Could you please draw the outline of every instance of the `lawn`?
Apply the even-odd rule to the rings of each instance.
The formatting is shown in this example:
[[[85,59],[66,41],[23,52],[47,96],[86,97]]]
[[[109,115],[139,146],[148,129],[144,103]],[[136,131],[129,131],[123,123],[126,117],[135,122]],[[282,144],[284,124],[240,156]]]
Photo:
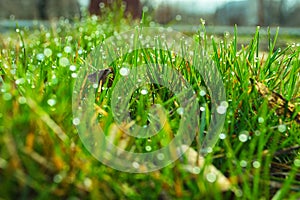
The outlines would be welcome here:
[[[144,48],[132,48],[142,44],[146,39],[139,34],[142,30],[155,29],[155,24],[144,20],[140,22],[126,19],[119,15],[109,13],[102,17],[88,16],[72,21],[62,19],[48,27],[20,28],[0,35],[0,137],[0,199],[200,199],[300,199],[300,44],[278,34],[261,37],[258,29],[242,46],[237,26],[233,35],[214,36],[206,33],[204,21],[198,21],[201,26],[196,34],[185,35],[186,40],[175,40],[166,46],[164,41],[173,34],[170,29],[164,30],[168,35],[150,38],[153,44]],[[134,34],[118,46],[116,39],[127,31]],[[110,151],[104,139],[108,138],[119,149]],[[150,159],[146,156],[136,160],[136,154],[158,156]],[[279,39],[287,42],[284,48],[276,46]],[[171,142],[178,137],[183,140],[171,146]],[[95,130],[102,130],[102,135],[93,135]],[[268,46],[262,50],[259,43],[263,43]],[[161,154],[154,154],[161,149],[166,149]],[[185,149],[185,154],[177,159]]]

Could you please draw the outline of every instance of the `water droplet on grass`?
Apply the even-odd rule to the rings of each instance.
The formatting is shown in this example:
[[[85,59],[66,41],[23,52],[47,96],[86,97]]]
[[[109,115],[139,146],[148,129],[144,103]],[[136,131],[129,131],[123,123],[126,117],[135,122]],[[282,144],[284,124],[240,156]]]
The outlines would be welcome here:
[[[54,99],[48,99],[47,101],[48,105],[52,107],[53,106],[56,104],[56,100]]]
[[[286,125],[284,124],[282,124],[278,126],[278,131],[282,133],[286,131]]]
[[[139,164],[138,162],[133,162],[132,165],[134,168],[138,169],[140,165]]]
[[[120,75],[123,76],[128,76],[130,72],[130,69],[125,67],[122,67],[120,70]]]
[[[45,48],[43,53],[45,53],[43,54],[47,57],[50,57],[52,54],[52,50],[48,48]]]
[[[23,78],[19,78],[21,79],[18,79],[14,82],[18,85],[25,83],[25,79]]]
[[[19,96],[18,101],[20,104],[25,104],[26,102],[26,98],[24,97],[20,97]]]
[[[77,76],[77,73],[72,73],[71,76],[73,78],[77,78],[78,74]]]
[[[248,140],[249,132],[247,131],[242,131],[239,135],[238,137],[241,142],[246,142]]]
[[[76,66],[74,65],[70,65],[69,69],[71,70],[69,71],[76,71]]]
[[[200,167],[193,167],[192,172],[194,174],[199,174],[201,170]]]
[[[70,53],[72,52],[72,48],[70,46],[66,46],[65,48],[64,46],[64,52],[69,54]]]
[[[163,153],[158,153],[157,155],[157,159],[160,160],[164,160],[165,157]]]
[[[180,107],[176,110],[179,115],[183,115],[184,113],[184,108]]]
[[[256,161],[254,161],[252,165],[253,165],[254,168],[260,168],[261,165],[260,162]]]
[[[214,183],[215,182],[217,178],[216,174],[212,173],[208,173],[206,176],[207,181],[211,183]]]
[[[206,95],[206,91],[204,90],[200,90],[200,94],[199,92],[200,96],[205,96]]]
[[[239,164],[240,164],[241,167],[246,167],[247,165],[247,161],[243,160],[241,160]]]
[[[39,61],[43,61],[45,57],[45,55],[41,53],[40,53],[36,55],[37,60]]]
[[[80,123],[80,119],[78,118],[74,118],[72,122],[74,125],[79,125]]]
[[[225,139],[226,138],[226,134],[222,133],[219,135],[220,140],[221,139]]]
[[[6,101],[8,101],[12,99],[12,95],[9,93],[4,93],[3,95],[3,99]]]
[[[295,159],[294,161],[294,165],[297,167],[300,167],[300,159]]]
[[[64,67],[68,66],[69,65],[69,61],[68,58],[64,57],[61,57],[59,60],[59,64]]]
[[[148,94],[148,91],[146,89],[142,89],[141,92],[142,95],[144,95]]]
[[[264,118],[263,117],[259,117],[258,119],[258,123],[263,123],[264,122]]]
[[[145,147],[146,151],[151,151],[152,149],[152,147],[151,146],[147,146]]]
[[[180,15],[176,15],[175,19],[178,21],[180,21],[182,18],[182,16]]]

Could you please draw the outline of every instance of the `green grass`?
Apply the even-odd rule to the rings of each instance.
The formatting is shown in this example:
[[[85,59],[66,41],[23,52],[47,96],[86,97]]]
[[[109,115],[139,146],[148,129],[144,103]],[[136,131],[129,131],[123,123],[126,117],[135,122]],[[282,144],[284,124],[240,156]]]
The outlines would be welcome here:
[[[114,33],[129,30],[137,24],[110,14],[103,18],[87,17],[73,23],[62,20],[50,28],[44,27],[36,30],[20,29],[0,36],[0,86],[1,90],[0,121],[0,199],[51,199],[55,198],[70,199],[230,199],[300,199],[300,159],[299,155],[300,131],[300,90],[299,45],[290,45],[282,50],[275,45],[279,35],[267,37],[268,52],[261,52],[259,28],[250,43],[240,47],[238,29],[235,30],[235,34],[222,37],[211,37],[206,34],[204,25],[193,37],[214,61],[223,79],[228,105],[225,123],[222,131],[224,138],[219,140],[213,151],[206,156],[205,167],[215,166],[231,182],[231,189],[219,190],[223,183],[209,183],[206,172],[201,169],[195,174],[186,169],[187,164],[185,160],[179,160],[161,170],[144,174],[133,174],[117,171],[102,164],[87,151],[79,138],[77,130],[73,124],[72,97],[76,77],[92,49]],[[122,54],[120,59],[110,65],[115,73],[113,84],[96,96],[96,104],[101,110],[96,117],[107,136],[111,134],[116,123],[112,115],[111,102],[113,89],[120,78],[120,66],[137,66],[141,64],[153,63],[171,66],[182,74],[196,92],[199,104],[206,106],[206,117],[202,117],[197,135],[191,147],[197,151],[209,124],[210,108],[212,104],[209,94],[202,96],[198,92],[206,88],[205,83],[197,71],[179,55],[173,55],[167,51],[147,49]],[[136,90],[147,89],[148,93],[144,95],[134,94],[131,98],[129,108],[133,119],[142,126],[148,123],[147,111],[154,103],[163,105],[168,112],[161,115],[160,120],[166,120],[165,125],[157,136],[146,139],[137,139],[127,136],[126,151],[146,152],[145,146],[150,145],[153,150],[166,146],[176,134],[181,118],[177,111],[179,107],[178,98],[169,89],[158,84],[149,84]],[[116,143],[123,141],[122,131],[117,131]],[[293,106],[292,112],[288,109]],[[280,98],[284,103],[280,104]]]

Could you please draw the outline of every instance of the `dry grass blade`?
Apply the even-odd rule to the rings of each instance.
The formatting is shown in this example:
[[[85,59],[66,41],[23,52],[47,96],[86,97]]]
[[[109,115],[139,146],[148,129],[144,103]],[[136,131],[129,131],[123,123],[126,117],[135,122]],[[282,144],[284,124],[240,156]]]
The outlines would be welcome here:
[[[41,107],[39,107],[35,101],[28,97],[29,98],[26,98],[27,105],[31,108],[33,112],[35,112],[46,125],[56,134],[58,138],[59,138],[65,143],[69,141],[69,139],[67,135],[56,122],[52,119],[51,118]]]
[[[264,84],[256,81],[255,86],[258,91],[262,96],[262,97],[267,98],[269,107],[271,108],[275,108],[275,111],[278,116],[284,115],[290,118],[291,117],[295,114],[296,110],[296,106],[293,104],[289,102],[281,95],[275,92],[269,90],[267,86]],[[299,124],[300,122],[300,113],[299,111],[296,115],[295,119]]]

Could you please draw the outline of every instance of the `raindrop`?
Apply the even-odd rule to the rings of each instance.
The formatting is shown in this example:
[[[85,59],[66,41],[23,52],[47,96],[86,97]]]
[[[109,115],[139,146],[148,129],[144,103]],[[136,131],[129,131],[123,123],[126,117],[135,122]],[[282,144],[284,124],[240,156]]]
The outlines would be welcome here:
[[[72,122],[74,125],[79,125],[80,123],[80,119],[78,118],[74,118]]]
[[[59,174],[58,174],[54,176],[53,181],[56,183],[60,183],[63,179],[63,177]]]
[[[20,97],[19,96],[18,101],[20,104],[25,104],[26,102],[26,98],[24,97]]]
[[[223,140],[224,139],[226,138],[226,134],[222,133],[219,135],[219,138]]]
[[[242,131],[239,135],[239,137],[238,137],[241,142],[246,142],[248,139],[249,134],[248,131]]]
[[[205,96],[206,95],[206,91],[205,90],[201,90],[199,94],[201,95],[199,96]]]
[[[43,53],[45,53],[43,54],[47,57],[50,57],[52,54],[52,50],[48,48],[45,48]]]
[[[264,118],[263,117],[259,117],[258,119],[258,123],[263,123],[264,122]]]
[[[77,78],[78,74],[77,76],[77,73],[72,73],[71,76],[73,78]]]
[[[120,70],[120,74],[123,76],[128,76],[130,72],[130,69],[125,67],[122,67]]]
[[[43,61],[45,57],[44,54],[40,53],[36,55],[37,60],[42,61]]]
[[[72,48],[70,46],[66,46],[65,48],[64,46],[64,52],[67,53],[71,53],[72,52]]]
[[[139,164],[138,162],[133,162],[132,165],[134,168],[138,169],[140,165]]]
[[[241,160],[239,164],[240,164],[241,167],[246,167],[247,165],[247,161],[243,160]]]
[[[252,165],[253,165],[254,168],[260,168],[261,165],[260,162],[256,161],[254,161]]]
[[[294,161],[294,165],[297,167],[300,167],[300,159],[295,159]]]
[[[25,83],[25,79],[23,78],[19,78],[21,79],[18,79],[14,82],[18,85]]]
[[[205,107],[200,107],[200,111],[203,112],[205,111]]]
[[[256,136],[258,136],[262,133],[258,130],[255,130],[254,132]]]
[[[176,15],[176,18],[174,18],[178,21],[179,21],[183,18],[182,17],[181,15]]]
[[[151,146],[147,146],[145,147],[146,151],[151,151],[152,149],[152,147]]]
[[[194,167],[193,166],[192,173],[195,174],[199,174],[201,170],[200,167],[196,167],[198,166]]]
[[[54,99],[48,99],[47,101],[48,105],[52,107],[53,106],[56,104],[56,100]]]
[[[215,182],[217,178],[216,174],[212,173],[208,173],[206,176],[206,178],[210,183],[214,183]]]
[[[145,89],[142,89],[141,92],[142,95],[145,95],[149,92]]]
[[[86,188],[90,188],[92,185],[92,180],[89,178],[85,178],[83,183]]]
[[[217,112],[220,114],[225,114],[227,109],[227,108],[221,105],[222,106],[218,106],[217,108]]]
[[[65,67],[70,64],[69,63],[69,62],[68,58],[64,57],[63,57],[59,59],[59,64],[64,67]]]
[[[70,65],[69,69],[72,71],[76,71],[76,66],[74,65]]]
[[[3,95],[3,99],[6,101],[8,101],[12,99],[12,95],[9,93],[4,93]]]
[[[284,124],[282,124],[278,126],[278,131],[282,133],[286,131],[286,125]]]
[[[184,113],[184,108],[180,107],[177,109],[177,113],[180,115],[183,115]]]
[[[157,159],[160,160],[164,160],[165,156],[163,153],[158,153],[157,155]]]

